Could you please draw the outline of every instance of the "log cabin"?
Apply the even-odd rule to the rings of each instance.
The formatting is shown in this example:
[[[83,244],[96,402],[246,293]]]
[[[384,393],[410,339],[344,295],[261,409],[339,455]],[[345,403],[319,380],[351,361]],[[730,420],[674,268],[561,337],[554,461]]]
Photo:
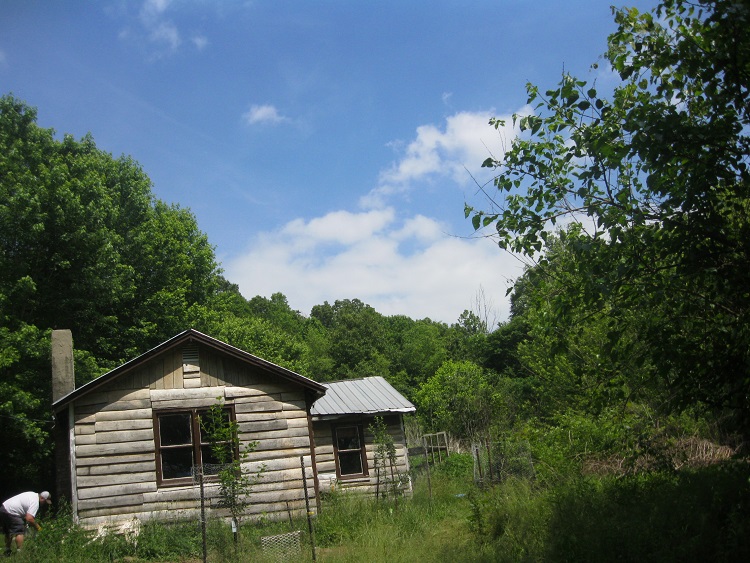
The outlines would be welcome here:
[[[408,466],[402,416],[415,408],[382,378],[368,378],[346,382],[319,383],[190,328],[126,363],[78,388],[74,386],[72,334],[67,330],[52,331],[52,377],[58,495],[69,498],[75,520],[85,527],[119,526],[134,520],[198,518],[200,509],[200,492],[194,477],[194,468],[211,462],[210,446],[202,434],[201,415],[220,401],[227,417],[237,423],[241,448],[255,442],[255,448],[242,463],[243,472],[260,476],[251,493],[247,515],[278,519],[306,510],[306,495],[313,510],[320,508],[320,491],[338,486],[373,494],[380,485],[381,474],[376,466],[374,440],[368,429],[375,416],[383,416],[396,448],[397,471],[406,474]],[[209,508],[218,501],[218,485],[207,472],[204,489]],[[401,485],[403,493],[411,493],[409,480]]]

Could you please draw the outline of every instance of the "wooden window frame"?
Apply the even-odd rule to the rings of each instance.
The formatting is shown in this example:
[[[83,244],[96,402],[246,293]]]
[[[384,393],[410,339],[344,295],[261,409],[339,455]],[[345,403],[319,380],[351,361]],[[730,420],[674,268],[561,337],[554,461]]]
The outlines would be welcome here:
[[[203,441],[200,427],[199,416],[204,414],[209,410],[210,406],[204,407],[162,409],[153,411],[153,420],[157,487],[165,487],[191,485],[193,481],[192,477],[163,478],[161,450],[185,448],[185,445],[173,446],[161,446],[160,426],[159,417],[168,415],[183,414],[190,414],[193,465],[198,465],[202,463],[202,455],[201,446],[207,446],[207,442]],[[236,422],[234,405],[226,405],[222,408],[229,413],[230,421]],[[209,481],[218,480],[215,475],[206,475],[204,480]],[[239,459],[239,453],[235,447],[234,460]],[[196,437],[201,438],[196,441]]]
[[[363,478],[369,476],[368,464],[365,440],[364,439],[364,430],[363,423],[359,422],[343,422],[336,424],[332,424],[331,427],[337,478],[342,480]],[[341,474],[340,457],[340,451],[338,447],[338,430],[344,428],[352,428],[356,428],[359,437],[360,447],[359,449],[362,468],[362,473],[346,474]],[[351,450],[343,450],[344,453],[355,451],[354,449]]]

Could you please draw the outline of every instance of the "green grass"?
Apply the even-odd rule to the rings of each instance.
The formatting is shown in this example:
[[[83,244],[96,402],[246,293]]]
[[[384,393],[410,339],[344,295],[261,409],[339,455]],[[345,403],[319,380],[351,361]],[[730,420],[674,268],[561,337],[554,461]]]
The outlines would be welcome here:
[[[704,468],[678,472],[654,472],[625,477],[575,477],[544,488],[530,482],[510,480],[472,497],[472,521],[474,530],[495,553],[495,561],[597,562],[602,561],[672,562],[709,561],[750,561],[750,545],[746,540],[750,531],[750,466],[745,462],[728,462]]]
[[[431,477],[432,498],[430,498],[427,479],[423,474],[415,483],[414,497],[408,500],[380,502],[350,494],[337,494],[325,500],[317,525],[316,535],[319,542],[321,560],[334,562],[375,561],[407,562],[412,561],[465,561],[477,542],[469,527],[470,504],[467,497],[472,488],[470,476],[454,477],[443,471],[433,471]]]
[[[629,477],[570,477],[551,484],[513,478],[483,490],[473,486],[470,456],[455,456],[431,472],[430,488],[424,472],[415,477],[413,498],[383,501],[342,493],[326,496],[314,525],[318,562],[428,562],[478,563],[544,561],[555,562],[620,561],[750,561],[750,467],[747,463],[729,462],[689,471],[648,473]],[[111,534],[100,537],[73,524],[64,510],[57,517],[44,519],[42,532],[30,538],[15,561],[100,562],[170,562],[199,563],[202,559],[201,533],[197,522],[145,522],[138,538]],[[260,551],[260,537],[289,532],[290,521],[256,521],[243,524],[237,546],[226,521],[210,520],[208,528],[209,562],[272,561]],[[303,531],[302,553],[289,560],[312,561],[306,520],[293,521],[292,528]]]

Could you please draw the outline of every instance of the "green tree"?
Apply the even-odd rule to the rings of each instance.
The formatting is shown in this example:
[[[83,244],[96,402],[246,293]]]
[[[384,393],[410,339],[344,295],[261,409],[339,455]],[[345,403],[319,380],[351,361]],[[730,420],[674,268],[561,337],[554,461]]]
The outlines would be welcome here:
[[[357,299],[352,300],[337,300],[332,306],[328,302],[313,307],[311,317],[318,320],[328,333],[329,353],[337,372],[331,378],[351,378],[373,376],[377,375],[387,377],[390,372],[390,366],[388,332],[385,325],[384,317],[373,308]]]
[[[28,325],[23,325],[13,331],[4,326],[0,328],[0,417],[4,430],[0,438],[0,446],[6,465],[3,479],[0,485],[0,493],[8,496],[17,493],[20,482],[50,486],[53,474],[48,459],[52,452],[52,445],[49,439],[52,427],[48,398],[51,393],[51,381],[47,378],[40,378],[39,373],[49,373],[49,333]]]
[[[4,316],[11,331],[23,323],[41,328],[71,328],[78,348],[91,352],[103,367],[111,367],[184,329],[187,309],[193,304],[203,302],[218,289],[219,273],[213,250],[190,212],[154,199],[150,181],[138,164],[128,157],[115,158],[97,148],[90,135],[78,141],[67,134],[58,142],[52,130],[36,126],[36,110],[9,95],[0,99],[0,293]]]
[[[460,440],[471,440],[487,437],[493,418],[493,413],[497,398],[485,372],[479,366],[468,361],[459,362],[450,360],[443,364],[431,378],[421,385],[415,396],[417,411],[427,427],[434,431],[448,431]]]
[[[128,157],[115,158],[97,148],[90,134],[77,141],[68,134],[57,140],[53,130],[41,128],[36,123],[37,111],[11,95],[0,97],[0,415],[14,427],[2,449],[9,461],[4,482],[49,486],[49,434],[51,427],[49,365],[49,330],[55,328],[70,328],[74,334],[77,384],[81,384],[186,328],[191,307],[208,302],[221,288],[221,280],[212,248],[189,211],[157,201],[151,193],[151,182],[140,166]]]
[[[304,332],[305,324],[305,319],[299,311],[292,310],[288,303],[286,296],[279,292],[273,293],[270,299],[260,296],[256,296],[249,300],[248,304],[252,315],[265,319],[270,322],[275,326],[289,334],[300,335]]]
[[[528,327],[522,317],[513,317],[508,321],[500,324],[494,331],[487,335],[484,349],[482,366],[497,373],[512,377],[524,377],[528,375],[518,357],[518,346],[527,339]]]
[[[427,381],[448,358],[445,335],[447,326],[428,320],[413,321],[409,319],[400,319],[396,325],[393,321],[388,323],[391,328],[390,337],[393,341],[394,354],[391,382],[410,399],[421,384]],[[392,330],[397,326],[399,330]]]
[[[278,328],[268,321],[254,316],[238,316],[229,311],[218,308],[214,302],[212,306],[197,305],[190,308],[188,316],[190,326],[234,346],[267,360],[302,374],[308,373],[308,348],[302,338],[289,335]]]
[[[565,327],[578,302],[595,314],[606,315],[609,342],[640,330],[648,358],[682,406],[703,402],[731,416],[735,428],[750,434],[750,301],[750,237],[749,148],[750,7],[746,1],[665,0],[650,14],[631,9],[613,11],[619,28],[610,37],[606,58],[622,80],[609,97],[601,94],[594,85],[565,74],[557,87],[543,93],[531,84],[527,88],[533,113],[513,118],[522,133],[502,159],[488,159],[484,165],[496,168],[494,202],[499,206],[488,210],[465,209],[476,228],[494,226],[501,246],[536,257],[549,242],[554,224],[562,219],[592,223],[590,233],[581,232],[570,248],[579,255],[575,263],[588,273],[576,280],[581,284],[552,296],[551,323]],[[647,320],[636,312],[649,311]]]

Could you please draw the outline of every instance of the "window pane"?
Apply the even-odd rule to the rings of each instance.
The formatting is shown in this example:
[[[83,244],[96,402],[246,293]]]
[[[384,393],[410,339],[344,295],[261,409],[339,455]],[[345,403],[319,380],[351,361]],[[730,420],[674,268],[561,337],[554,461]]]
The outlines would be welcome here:
[[[192,444],[191,431],[191,415],[188,413],[178,413],[159,416],[159,428],[160,442],[161,446]]]
[[[165,450],[161,450],[162,479],[170,479],[184,477],[190,477],[193,461],[192,447],[178,448]]]
[[[339,466],[341,475],[362,474],[363,472],[360,451],[354,452],[343,452],[339,453]]]
[[[201,448],[202,462],[204,466],[204,474],[217,474],[219,470],[218,464],[220,464],[222,460],[218,459],[215,455],[213,448],[209,445],[202,445]],[[233,457],[230,452],[226,452],[225,456],[224,463],[230,463]],[[231,446],[228,444],[224,444],[228,450]],[[207,467],[210,465],[214,465],[214,467]]]
[[[337,448],[340,450],[347,450],[358,449],[360,448],[359,433],[356,427],[341,427],[336,429],[337,441]]]
[[[201,420],[202,424],[208,424],[209,420],[209,410],[199,410],[198,414]],[[229,423],[230,419],[230,410],[225,408],[221,412],[221,422],[225,425]]]

